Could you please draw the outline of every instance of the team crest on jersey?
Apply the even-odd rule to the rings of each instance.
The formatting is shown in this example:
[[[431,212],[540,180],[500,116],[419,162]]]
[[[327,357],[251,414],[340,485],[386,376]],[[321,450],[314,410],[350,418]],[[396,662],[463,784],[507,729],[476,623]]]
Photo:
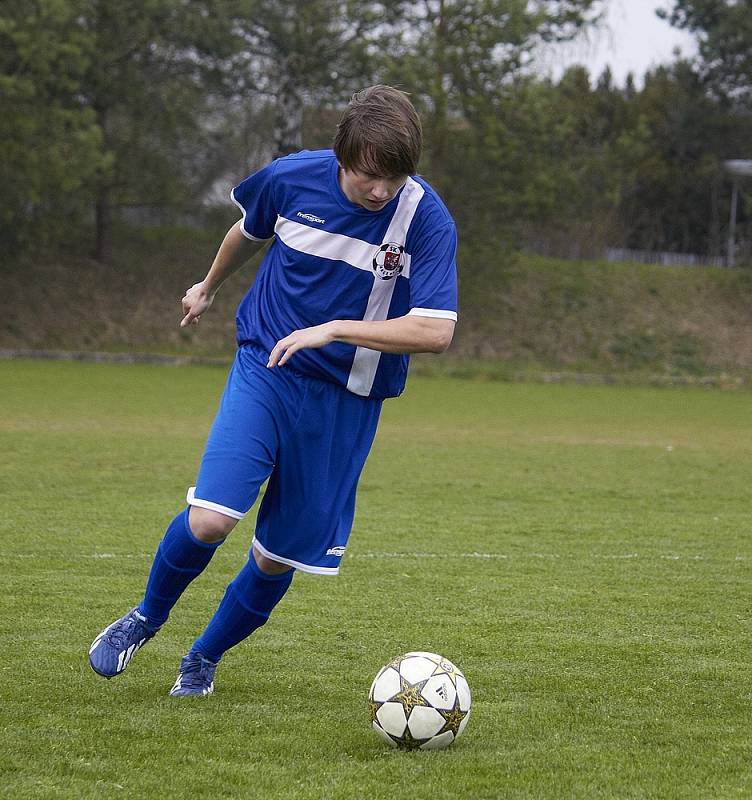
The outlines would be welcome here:
[[[381,279],[386,280],[392,279],[401,273],[404,267],[404,246],[396,243],[389,242],[382,245],[377,252],[373,260],[373,268],[375,272]]]

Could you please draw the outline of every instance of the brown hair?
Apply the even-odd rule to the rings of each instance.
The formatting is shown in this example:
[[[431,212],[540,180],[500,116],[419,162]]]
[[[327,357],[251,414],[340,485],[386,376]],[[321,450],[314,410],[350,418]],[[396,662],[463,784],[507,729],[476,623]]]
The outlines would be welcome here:
[[[333,147],[339,163],[350,171],[354,169],[385,177],[411,175],[416,174],[422,148],[422,127],[417,113],[406,93],[387,85],[375,85],[354,94],[338,125]]]

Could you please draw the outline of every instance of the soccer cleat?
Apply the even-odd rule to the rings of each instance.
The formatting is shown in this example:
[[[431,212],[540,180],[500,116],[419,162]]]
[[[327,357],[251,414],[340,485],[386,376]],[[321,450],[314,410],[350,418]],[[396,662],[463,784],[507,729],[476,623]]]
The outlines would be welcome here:
[[[214,692],[214,683],[213,679],[217,664],[204,657],[201,653],[192,651],[182,659],[177,679],[169,694],[174,697],[183,696],[205,696]]]
[[[111,678],[125,670],[135,654],[144,644],[156,634],[160,626],[149,625],[147,619],[135,607],[124,616],[110,625],[95,638],[89,651],[89,658],[92,669],[98,674],[106,678]]]

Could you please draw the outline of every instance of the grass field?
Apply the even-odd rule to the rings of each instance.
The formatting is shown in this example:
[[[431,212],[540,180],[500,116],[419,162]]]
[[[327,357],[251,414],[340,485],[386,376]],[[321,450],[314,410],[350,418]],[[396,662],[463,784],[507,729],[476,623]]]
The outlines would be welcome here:
[[[0,602],[0,795],[4,798],[450,798],[752,798],[752,395],[746,392],[482,383],[414,377],[404,398],[386,404],[379,436],[361,484],[355,530],[338,579],[299,575],[268,625],[224,658],[212,698],[182,701],[166,697],[180,660],[245,557],[253,521],[243,523],[178,605],[169,624],[120,678],[107,682],[90,672],[85,654],[96,632],[139,600],[154,547],[191,483],[224,378],[223,369],[0,361],[0,490],[3,500],[0,547],[4,590]],[[373,675],[390,657],[412,648],[441,652],[464,669],[473,691],[473,716],[464,736],[446,752],[392,753],[369,729],[366,695]]]

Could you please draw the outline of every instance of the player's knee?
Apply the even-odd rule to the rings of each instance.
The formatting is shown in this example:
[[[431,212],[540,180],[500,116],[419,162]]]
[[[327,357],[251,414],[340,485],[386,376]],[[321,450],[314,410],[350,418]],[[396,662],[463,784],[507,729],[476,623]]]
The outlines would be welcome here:
[[[208,543],[214,543],[225,539],[237,524],[238,520],[218,512],[194,506],[191,506],[189,514],[189,525],[194,536],[200,541]]]
[[[268,575],[279,575],[292,569],[292,567],[277,561],[268,558],[260,553],[254,545],[253,550],[253,556],[256,563],[261,571]]]

